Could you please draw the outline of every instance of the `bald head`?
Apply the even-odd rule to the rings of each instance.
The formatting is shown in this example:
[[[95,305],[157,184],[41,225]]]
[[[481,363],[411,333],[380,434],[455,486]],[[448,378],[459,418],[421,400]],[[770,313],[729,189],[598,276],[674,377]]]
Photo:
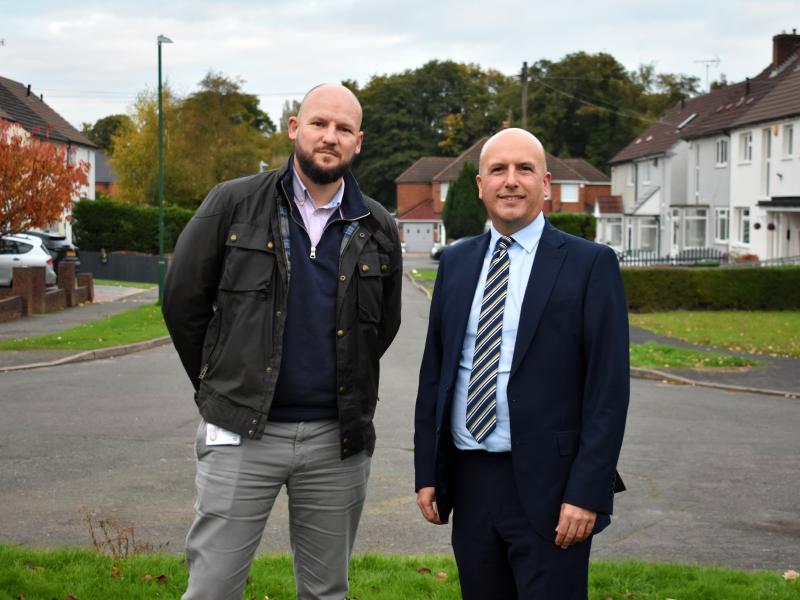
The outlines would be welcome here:
[[[483,173],[486,165],[486,157],[491,155],[493,148],[508,146],[510,144],[523,148],[527,145],[538,159],[537,166],[541,169],[541,173],[547,172],[546,156],[544,148],[541,142],[533,134],[526,130],[519,128],[508,128],[502,130],[489,138],[482,148],[479,160],[479,172]]]
[[[319,106],[326,106],[337,107],[352,114],[357,124],[357,129],[360,129],[363,114],[361,105],[354,93],[350,89],[340,84],[324,83],[313,87],[304,96],[298,112],[298,118],[301,118],[309,109],[313,109]]]
[[[544,148],[537,138],[527,131],[514,128],[501,131],[489,139],[483,146],[480,157],[479,173],[477,179],[480,197],[483,201],[492,224],[501,234],[510,235],[532,223],[542,211],[545,200],[549,194],[551,174],[547,172]]]

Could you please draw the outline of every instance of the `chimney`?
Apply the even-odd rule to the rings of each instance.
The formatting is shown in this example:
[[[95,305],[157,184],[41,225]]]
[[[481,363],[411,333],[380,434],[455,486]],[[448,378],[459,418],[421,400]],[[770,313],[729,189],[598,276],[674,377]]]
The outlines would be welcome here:
[[[746,76],[745,85],[745,96],[747,96],[750,94],[751,88],[750,78]]]
[[[30,96],[31,92],[31,84],[28,84],[27,89],[27,91],[26,96]]]
[[[796,29],[793,29],[791,34],[785,33],[778,34],[773,37],[773,55],[772,68],[775,69],[777,68],[796,51],[800,50],[800,35],[796,34]]]

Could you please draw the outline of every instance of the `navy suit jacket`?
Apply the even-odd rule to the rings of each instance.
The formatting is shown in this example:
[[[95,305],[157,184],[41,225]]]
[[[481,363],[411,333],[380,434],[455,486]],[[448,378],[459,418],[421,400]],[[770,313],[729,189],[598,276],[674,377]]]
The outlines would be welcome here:
[[[616,472],[629,399],[629,358],[627,308],[616,255],[610,248],[563,233],[547,222],[540,241],[523,301],[507,390],[510,418],[513,471],[523,508],[538,534],[553,538],[563,501],[598,513],[595,533],[609,524],[614,492],[624,488]],[[428,333],[421,367],[415,418],[415,488],[435,486],[439,517],[446,523],[452,506],[449,461],[452,448],[449,426],[454,387],[470,309],[490,237],[488,233],[448,248],[441,257],[431,306]]]

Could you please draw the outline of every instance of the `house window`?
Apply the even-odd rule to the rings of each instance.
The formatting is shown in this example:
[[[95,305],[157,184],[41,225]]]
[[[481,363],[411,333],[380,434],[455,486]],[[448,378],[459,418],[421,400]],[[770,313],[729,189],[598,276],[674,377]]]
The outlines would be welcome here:
[[[645,186],[651,182],[651,170],[650,161],[645,161],[647,162],[640,163],[640,165],[642,176],[642,182]]]
[[[768,197],[770,194],[771,160],[771,141],[772,135],[770,127],[762,130],[762,152],[761,161],[762,165],[761,176],[761,191],[764,197]]]
[[[729,241],[729,208],[715,208],[715,240],[721,242]]]
[[[561,184],[561,203],[574,203],[578,202],[579,198],[579,188],[578,184]]]
[[[651,217],[647,218],[639,219],[639,247],[641,250],[652,251],[657,251],[658,243],[658,219],[655,217]]]
[[[700,147],[699,143],[695,143],[695,180],[694,185],[695,197],[699,202],[700,190]]]
[[[738,216],[738,241],[743,244],[750,244],[750,208],[737,208]]]
[[[449,187],[449,182],[441,182],[440,185],[440,195],[442,203],[446,202],[446,198],[448,193]]]
[[[616,247],[622,247],[622,217],[609,217],[604,219],[603,236],[600,242]]]
[[[684,217],[685,227],[685,247],[692,248],[692,247],[699,248],[705,247],[706,243],[706,232],[707,210],[703,208],[690,208],[685,211]]]
[[[752,132],[748,132],[740,134],[740,161],[744,162],[748,162],[752,161],[752,149],[753,137]]]
[[[627,186],[635,186],[635,177],[636,163],[630,163],[627,168]]]
[[[718,167],[726,166],[728,161],[728,139],[718,139],[715,146],[716,149],[715,154],[715,162]]]
[[[793,125],[783,125],[783,156],[788,158],[792,156],[794,152]]]

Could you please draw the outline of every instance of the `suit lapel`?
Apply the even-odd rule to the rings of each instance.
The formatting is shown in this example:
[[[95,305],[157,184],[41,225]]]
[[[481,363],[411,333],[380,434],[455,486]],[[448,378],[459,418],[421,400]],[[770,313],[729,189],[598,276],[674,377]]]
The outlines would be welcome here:
[[[522,304],[514,352],[509,376],[513,377],[533,338],[567,252],[563,247],[564,241],[561,233],[546,222],[537,250]]]
[[[457,262],[448,265],[449,269],[456,271],[451,274],[453,285],[448,295],[444,310],[450,312],[450,318],[445,320],[451,324],[447,329],[449,335],[445,332],[445,354],[448,358],[448,372],[454,373],[460,357],[476,286],[479,279],[490,237],[488,233],[477,237],[474,241],[464,242],[470,246],[465,248],[463,254],[459,253]]]

